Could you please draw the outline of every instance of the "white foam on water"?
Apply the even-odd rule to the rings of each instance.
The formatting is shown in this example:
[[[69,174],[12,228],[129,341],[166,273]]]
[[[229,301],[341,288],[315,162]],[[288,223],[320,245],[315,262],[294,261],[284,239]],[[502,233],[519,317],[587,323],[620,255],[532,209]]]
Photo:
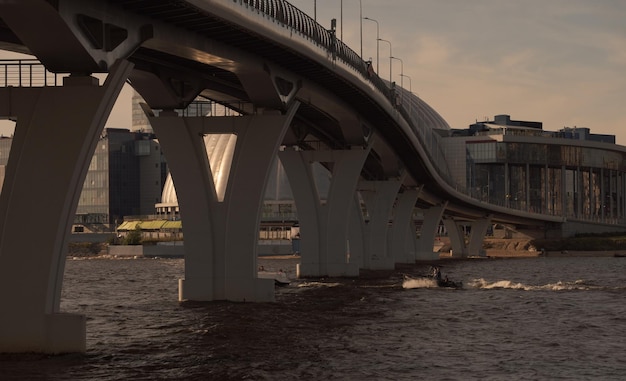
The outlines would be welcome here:
[[[301,288],[305,288],[309,287],[313,288],[314,287],[320,288],[325,287],[332,287],[341,286],[341,283],[333,282],[320,282],[313,281],[309,282],[303,282],[297,285],[297,287]]]
[[[406,278],[403,282],[402,286],[404,289],[427,288],[431,288],[438,287],[436,282],[434,279],[426,278],[419,278],[415,279],[411,278]]]
[[[588,285],[584,280],[578,280],[571,282],[567,282],[559,281],[555,283],[550,283],[543,285],[528,285],[507,280],[489,281],[482,278],[475,279],[468,283],[469,287],[483,289],[511,289],[529,291],[541,291],[539,290],[556,291],[583,290],[588,290],[596,288],[596,287]]]

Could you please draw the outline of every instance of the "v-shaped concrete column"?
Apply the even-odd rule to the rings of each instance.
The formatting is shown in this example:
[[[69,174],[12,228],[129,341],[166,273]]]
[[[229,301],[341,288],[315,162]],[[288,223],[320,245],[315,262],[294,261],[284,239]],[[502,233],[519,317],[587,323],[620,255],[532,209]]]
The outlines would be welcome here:
[[[451,218],[444,219],[444,223],[448,232],[451,243],[453,257],[457,257],[480,256],[484,255],[482,248],[483,241],[491,221],[492,215],[487,216],[487,217],[464,224],[470,226],[470,232],[467,244],[465,241],[465,233],[463,229],[463,224]]]
[[[420,237],[418,241],[418,247],[417,260],[432,260],[439,259],[439,253],[433,252],[434,243],[438,226],[442,218],[443,213],[447,205],[447,202],[442,205],[436,205],[422,211],[424,217]]]
[[[232,117],[179,117],[175,112],[163,112],[157,117],[148,113],[151,124],[167,157],[180,208],[185,239],[185,279],[180,281],[179,299],[184,300],[206,301],[215,300],[248,301],[274,301],[274,280],[257,278],[257,243],[264,192],[272,163],[284,135],[298,107],[296,102],[285,115],[279,113]],[[208,159],[203,137],[208,134],[233,134],[237,136],[225,193],[219,197],[215,187],[213,172]]]
[[[477,220],[476,220],[471,223],[471,227],[470,236],[468,244],[468,254],[471,256],[484,256],[485,254],[482,248],[485,237],[488,229],[491,222],[492,216],[488,215],[487,217]]]
[[[353,264],[357,268],[364,268],[366,249],[365,236],[366,238],[365,225],[361,202],[357,192],[353,195],[352,208],[349,214],[348,233],[348,251],[349,263]]]
[[[402,183],[401,179],[381,181],[364,181],[359,184],[359,190],[367,208],[369,219],[365,225],[366,249],[364,268],[372,270],[394,269],[395,265],[395,259],[388,251],[388,234],[390,230],[389,223],[392,218],[392,212],[395,200]]]
[[[398,195],[397,202],[394,209],[393,223],[392,227],[391,238],[389,244],[391,255],[394,259],[396,263],[414,263],[416,259],[416,227],[413,218],[413,212],[415,209],[415,204],[421,191],[421,189],[409,189]]]
[[[449,218],[444,218],[443,221],[447,231],[451,246],[452,250],[452,256],[458,258],[463,257],[467,257],[468,253],[467,246],[465,242],[465,232],[461,223],[450,216]]]
[[[60,299],[65,260],[71,228],[84,180],[103,127],[132,67],[130,63],[122,60],[113,68],[102,87],[96,78],[86,76],[65,78],[63,87],[25,88],[5,88],[0,90],[0,113],[4,116],[17,117],[17,122],[3,187],[0,197],[0,296],[3,306],[0,316],[0,352],[81,352],[86,350],[85,316],[60,313]]]
[[[323,151],[302,151],[286,150],[278,153],[289,180],[298,212],[301,236],[301,263],[299,267],[300,277],[313,276],[358,276],[358,264],[351,262],[348,255],[349,247],[348,225],[354,204],[356,185],[364,163],[370,151],[370,147],[362,149]],[[316,186],[311,167],[312,162],[332,163],[332,174],[331,183],[326,202],[322,202]]]

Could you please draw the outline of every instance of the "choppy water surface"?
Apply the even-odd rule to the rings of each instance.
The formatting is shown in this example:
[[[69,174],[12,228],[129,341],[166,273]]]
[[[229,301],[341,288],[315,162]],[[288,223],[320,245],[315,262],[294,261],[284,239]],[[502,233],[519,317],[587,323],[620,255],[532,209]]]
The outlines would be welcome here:
[[[62,310],[87,315],[88,352],[84,355],[47,356],[33,355],[0,355],[0,379],[7,380],[322,380],[405,380],[426,379],[455,380],[626,380],[626,258],[533,258],[498,260],[492,259],[442,262],[442,272],[465,286],[462,290],[437,288],[418,278],[428,270],[426,265],[403,266],[395,271],[370,273],[359,279],[311,279],[294,281],[290,286],[277,289],[276,303],[233,303],[223,302],[178,304],[177,299],[177,279],[183,276],[183,259],[89,260],[67,260]],[[282,268],[294,277],[296,259],[260,260],[267,270]]]

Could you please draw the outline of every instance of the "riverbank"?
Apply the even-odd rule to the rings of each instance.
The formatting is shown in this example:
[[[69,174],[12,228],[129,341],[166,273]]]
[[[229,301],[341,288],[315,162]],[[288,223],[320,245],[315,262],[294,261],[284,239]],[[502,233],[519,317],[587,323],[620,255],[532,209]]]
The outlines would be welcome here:
[[[541,257],[626,257],[626,250],[581,250],[543,251],[532,246],[530,239],[505,239],[489,238],[485,240],[484,250],[486,258],[518,258]],[[445,258],[445,254],[441,254],[441,258]]]
[[[517,258],[540,257],[599,257],[626,257],[626,251],[621,250],[619,251],[565,251],[561,252],[553,251],[546,251],[545,254],[535,251],[514,251],[492,250],[486,250],[486,257],[491,258]]]

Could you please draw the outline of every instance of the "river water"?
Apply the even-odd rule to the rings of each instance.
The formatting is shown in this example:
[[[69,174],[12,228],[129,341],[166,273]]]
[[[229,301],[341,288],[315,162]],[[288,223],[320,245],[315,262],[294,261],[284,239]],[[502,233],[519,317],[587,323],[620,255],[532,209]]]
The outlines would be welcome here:
[[[183,259],[68,259],[63,292],[62,311],[87,314],[87,353],[57,356],[27,355],[0,355],[0,380],[409,380],[424,379],[453,380],[626,380],[626,258],[549,258],[487,259],[441,262],[441,273],[465,284],[460,290],[431,287],[431,283],[420,278],[429,269],[426,264],[400,266],[394,271],[368,272],[358,279],[303,279],[276,290],[276,303],[177,303],[177,279],[184,275]],[[284,269],[293,278],[297,259],[260,259],[266,270]]]

